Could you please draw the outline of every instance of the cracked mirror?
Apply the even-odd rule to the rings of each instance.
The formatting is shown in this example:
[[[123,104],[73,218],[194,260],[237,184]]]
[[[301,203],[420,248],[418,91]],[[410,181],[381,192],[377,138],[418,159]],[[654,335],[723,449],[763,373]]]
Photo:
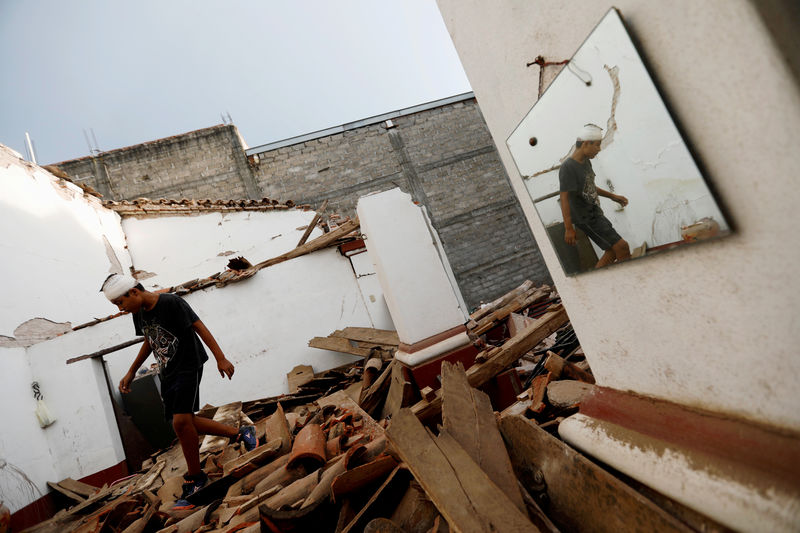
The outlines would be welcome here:
[[[566,274],[572,275],[731,233],[730,229],[625,29],[618,12],[611,9],[570,60],[562,63],[548,63],[537,57],[540,73],[546,75],[548,69],[562,69],[507,140],[508,147]]]

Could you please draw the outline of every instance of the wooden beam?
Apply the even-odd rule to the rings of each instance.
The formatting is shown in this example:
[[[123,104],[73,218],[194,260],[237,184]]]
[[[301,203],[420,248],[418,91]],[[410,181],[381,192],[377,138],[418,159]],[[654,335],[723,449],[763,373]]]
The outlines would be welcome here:
[[[309,236],[321,218],[328,204],[328,199],[326,199],[321,206],[316,212],[312,220],[306,229],[297,246],[303,245],[307,240]]]
[[[89,497],[99,491],[99,487],[96,487],[83,482],[78,481],[71,478],[67,478],[58,482],[59,485],[75,493],[85,497]]]
[[[78,503],[85,502],[86,498],[66,488],[61,486],[57,483],[48,481],[47,484],[50,488],[60,493],[74,501]]]
[[[400,342],[396,331],[370,328],[356,327],[347,327],[342,330],[336,330],[331,336],[346,338],[356,341],[389,346],[398,346]]]
[[[395,364],[392,369],[389,388],[380,417],[382,419],[393,416],[399,409],[408,406],[413,400],[413,391],[411,383],[406,380],[403,366],[399,364]]]
[[[314,378],[313,368],[309,365],[297,365],[287,374],[287,379],[290,394],[298,393],[298,387],[307,383]]]
[[[370,348],[366,348],[355,346],[353,346],[349,339],[338,337],[313,337],[308,344],[311,347],[345,353],[362,357],[368,357],[371,351]]]
[[[243,272],[247,272],[252,270],[256,271],[282,262],[297,257],[304,255],[331,245],[340,238],[357,229],[360,225],[357,218],[354,220],[347,221],[334,230],[276,257],[263,261]]]
[[[528,291],[533,287],[533,282],[529,280],[526,280],[519,286],[493,301],[477,310],[469,316],[473,321],[478,321],[508,304],[511,300]]]
[[[525,487],[545,486],[549,504],[548,509],[549,517],[562,531],[591,531],[604,532],[635,531],[684,532],[690,530],[643,496],[526,418],[519,416],[508,416],[500,420],[500,429],[507,446],[517,476]]]
[[[489,478],[450,435],[444,430],[436,439],[428,433],[417,418],[407,409],[402,409],[393,419],[387,431],[387,436],[394,449],[406,464],[436,506],[447,520],[451,530],[464,533],[513,532],[526,532],[539,531],[528,519]]]
[[[503,307],[495,311],[478,322],[476,327],[472,330],[474,334],[480,335],[492,328],[495,324],[509,316],[512,312],[516,312],[529,306],[547,299],[550,293],[550,288],[540,288],[528,292],[514,299]]]
[[[555,379],[559,379],[562,375],[567,378],[576,380],[591,384],[595,383],[594,377],[574,364],[567,361],[551,351],[548,351],[546,359],[544,363],[545,368],[552,373]]]
[[[527,511],[503,440],[498,428],[489,397],[484,393],[470,386],[462,365],[443,362],[441,369],[443,398],[442,416],[444,429],[453,437],[466,452],[522,512]]]
[[[71,364],[82,360],[99,357],[125,348],[143,342],[144,336],[133,339],[108,348],[91,353],[71,358],[66,361],[66,364]]]

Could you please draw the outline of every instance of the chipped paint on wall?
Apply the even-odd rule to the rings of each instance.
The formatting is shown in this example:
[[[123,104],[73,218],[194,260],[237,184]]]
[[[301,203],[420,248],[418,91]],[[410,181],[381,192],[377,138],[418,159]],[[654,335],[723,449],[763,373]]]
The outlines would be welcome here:
[[[14,337],[0,336],[0,347],[27,347],[39,342],[50,339],[71,331],[72,326],[70,322],[59,323],[43,318],[34,318],[21,323],[14,331]]]

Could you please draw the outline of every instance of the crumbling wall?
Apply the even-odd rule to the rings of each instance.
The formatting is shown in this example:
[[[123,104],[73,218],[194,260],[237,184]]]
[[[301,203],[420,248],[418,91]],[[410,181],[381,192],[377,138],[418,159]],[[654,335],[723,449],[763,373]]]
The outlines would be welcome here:
[[[0,178],[3,184],[3,193],[0,197],[0,227],[4,228],[0,241],[4,260],[0,262],[0,275],[4,281],[3,293],[4,305],[0,306],[0,346],[22,346],[66,332],[73,326],[90,321],[105,312],[102,298],[97,298],[100,285],[110,271],[127,271],[131,263],[117,213],[103,207],[97,198],[86,193],[79,187],[21,159],[18,154],[0,145]]]
[[[279,211],[244,211],[222,212],[207,211],[203,214],[147,217],[125,216],[122,222],[133,262],[141,273],[138,277],[147,288],[167,288],[198,278],[203,278],[224,270],[231,259],[243,257],[253,264],[286,252],[296,247],[306,228],[316,214],[312,211],[291,209]],[[316,227],[309,236],[309,240],[319,236],[323,231]]]
[[[253,182],[244,154],[245,147],[237,129],[232,125],[220,125],[187,133],[60,163],[59,167],[77,182],[89,185],[100,192],[106,200],[134,199],[139,197],[180,199],[187,198],[236,199],[241,198],[260,199],[263,195]]]
[[[254,172],[260,186],[268,196],[318,206],[327,199],[330,210],[349,215],[354,214],[356,201],[360,195],[399,187],[428,208],[432,222],[439,233],[465,300],[470,307],[503,294],[526,279],[547,283],[550,277],[526,225],[475,99],[466,100],[393,118],[390,125],[382,123],[365,126],[260,153]]]

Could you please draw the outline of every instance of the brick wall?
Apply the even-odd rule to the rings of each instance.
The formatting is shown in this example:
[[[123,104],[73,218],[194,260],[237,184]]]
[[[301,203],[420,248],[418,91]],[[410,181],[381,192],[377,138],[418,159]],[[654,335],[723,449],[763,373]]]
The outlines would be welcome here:
[[[328,211],[353,216],[359,195],[399,187],[428,208],[433,224],[437,228],[468,307],[496,298],[527,279],[548,284],[551,280],[511,187],[475,99],[468,99],[392,118],[392,128],[383,122],[356,127],[310,140],[258,153],[249,166],[235,126],[219,126],[59,164],[74,180],[90,184],[107,197],[116,199],[151,198],[270,198],[318,207],[328,199]]]
[[[108,199],[122,200],[141,197],[178,199],[185,198],[200,198],[223,199],[245,198],[260,199],[262,195],[255,186],[243,152],[244,148],[236,128],[231,125],[221,125],[129,147],[105,152],[93,157],[87,157],[58,164],[74,181],[91,185]]]

